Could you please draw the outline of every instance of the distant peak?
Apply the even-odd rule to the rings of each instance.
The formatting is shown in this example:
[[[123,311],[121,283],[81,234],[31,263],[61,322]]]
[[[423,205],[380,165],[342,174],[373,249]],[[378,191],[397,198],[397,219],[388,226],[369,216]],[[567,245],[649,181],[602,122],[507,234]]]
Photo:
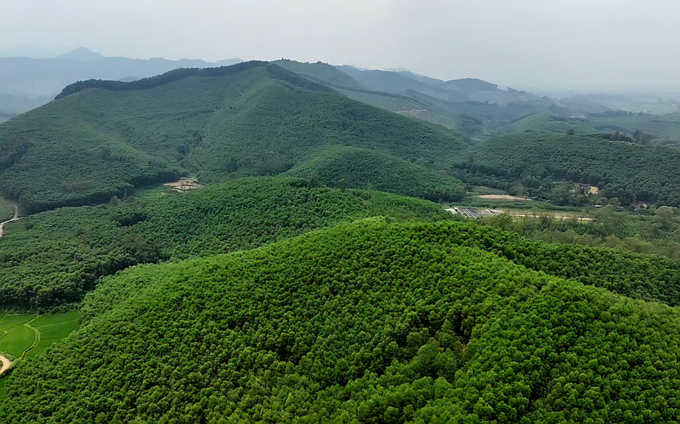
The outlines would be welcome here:
[[[61,56],[59,58],[66,59],[84,61],[91,61],[98,60],[104,58],[104,56],[100,54],[83,47],[80,47],[72,51]]]

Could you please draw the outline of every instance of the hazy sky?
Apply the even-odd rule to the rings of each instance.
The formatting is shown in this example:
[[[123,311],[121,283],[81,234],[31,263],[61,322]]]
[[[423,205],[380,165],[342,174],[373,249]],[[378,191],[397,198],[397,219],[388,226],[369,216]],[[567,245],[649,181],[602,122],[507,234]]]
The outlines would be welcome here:
[[[680,0],[277,0],[0,0],[0,52],[28,51],[28,47],[64,52],[82,45],[108,56],[222,59],[235,57],[266,60],[286,57],[303,61],[318,61],[379,69],[405,67],[415,72],[444,79],[475,77],[518,88],[542,90],[680,90]]]

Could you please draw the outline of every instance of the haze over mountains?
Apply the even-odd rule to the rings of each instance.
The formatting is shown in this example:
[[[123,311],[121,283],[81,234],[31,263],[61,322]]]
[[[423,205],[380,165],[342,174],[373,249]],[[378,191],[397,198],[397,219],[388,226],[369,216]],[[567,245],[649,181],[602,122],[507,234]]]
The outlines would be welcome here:
[[[132,80],[157,75],[178,68],[200,68],[229,65],[240,62],[240,59],[228,59],[216,62],[209,62],[201,60],[184,59],[175,61],[159,58],[147,60],[118,57],[107,57],[84,48],[78,49],[54,58],[0,57],[0,114],[5,116],[19,114],[48,102],[62,90],[65,86],[80,80],[95,79],[118,80]]]
[[[507,422],[644,422],[671,422],[680,416],[679,261],[680,154],[675,115],[631,114],[597,105],[554,100],[475,79],[444,81],[403,71],[381,71],[281,60],[243,62],[228,66],[179,68],[146,78],[86,79],[66,85],[49,103],[0,124],[0,213],[8,220],[17,206],[22,219],[6,223],[0,246],[0,353],[12,366],[0,376],[0,414],[11,422]],[[517,212],[494,215],[496,203],[485,207],[490,219],[474,223],[450,212],[488,198]],[[108,59],[81,49],[60,60],[89,66]],[[192,177],[192,193],[162,187],[182,177]],[[67,317],[54,312],[78,308]],[[574,217],[563,221],[555,212]]]

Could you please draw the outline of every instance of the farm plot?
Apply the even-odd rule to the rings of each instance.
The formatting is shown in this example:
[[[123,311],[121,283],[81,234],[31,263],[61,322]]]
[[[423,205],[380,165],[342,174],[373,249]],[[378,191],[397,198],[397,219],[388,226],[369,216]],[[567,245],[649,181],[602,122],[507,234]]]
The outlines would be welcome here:
[[[78,328],[78,310],[64,313],[44,315],[31,314],[11,315],[4,315],[0,320],[0,352],[10,359],[16,360],[24,355],[28,357],[37,355],[54,343],[66,337],[74,330]]]
[[[28,352],[27,357],[33,357],[43,352],[48,347],[69,335],[73,331],[77,330],[79,323],[79,311],[72,311],[67,313],[44,315],[38,317],[29,324],[39,332],[39,340],[35,347]]]
[[[0,321],[0,352],[11,358],[17,358],[21,356],[25,350],[30,349],[35,342],[36,336],[33,330],[25,324],[39,316],[35,314],[24,314],[22,315],[5,315]]]

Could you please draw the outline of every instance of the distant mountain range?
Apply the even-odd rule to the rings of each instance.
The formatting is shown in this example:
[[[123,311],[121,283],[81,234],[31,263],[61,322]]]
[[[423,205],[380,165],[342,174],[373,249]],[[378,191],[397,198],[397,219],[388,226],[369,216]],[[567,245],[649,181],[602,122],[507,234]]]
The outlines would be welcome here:
[[[91,79],[120,80],[128,81],[161,74],[177,68],[200,68],[231,65],[242,61],[238,59],[230,59],[214,62],[200,60],[182,59],[177,61],[158,58],[146,60],[121,57],[107,57],[84,48],[80,48],[58,57],[42,59],[23,57],[12,57],[0,58],[0,122],[5,117],[19,114],[48,102],[66,86],[77,81]]]

